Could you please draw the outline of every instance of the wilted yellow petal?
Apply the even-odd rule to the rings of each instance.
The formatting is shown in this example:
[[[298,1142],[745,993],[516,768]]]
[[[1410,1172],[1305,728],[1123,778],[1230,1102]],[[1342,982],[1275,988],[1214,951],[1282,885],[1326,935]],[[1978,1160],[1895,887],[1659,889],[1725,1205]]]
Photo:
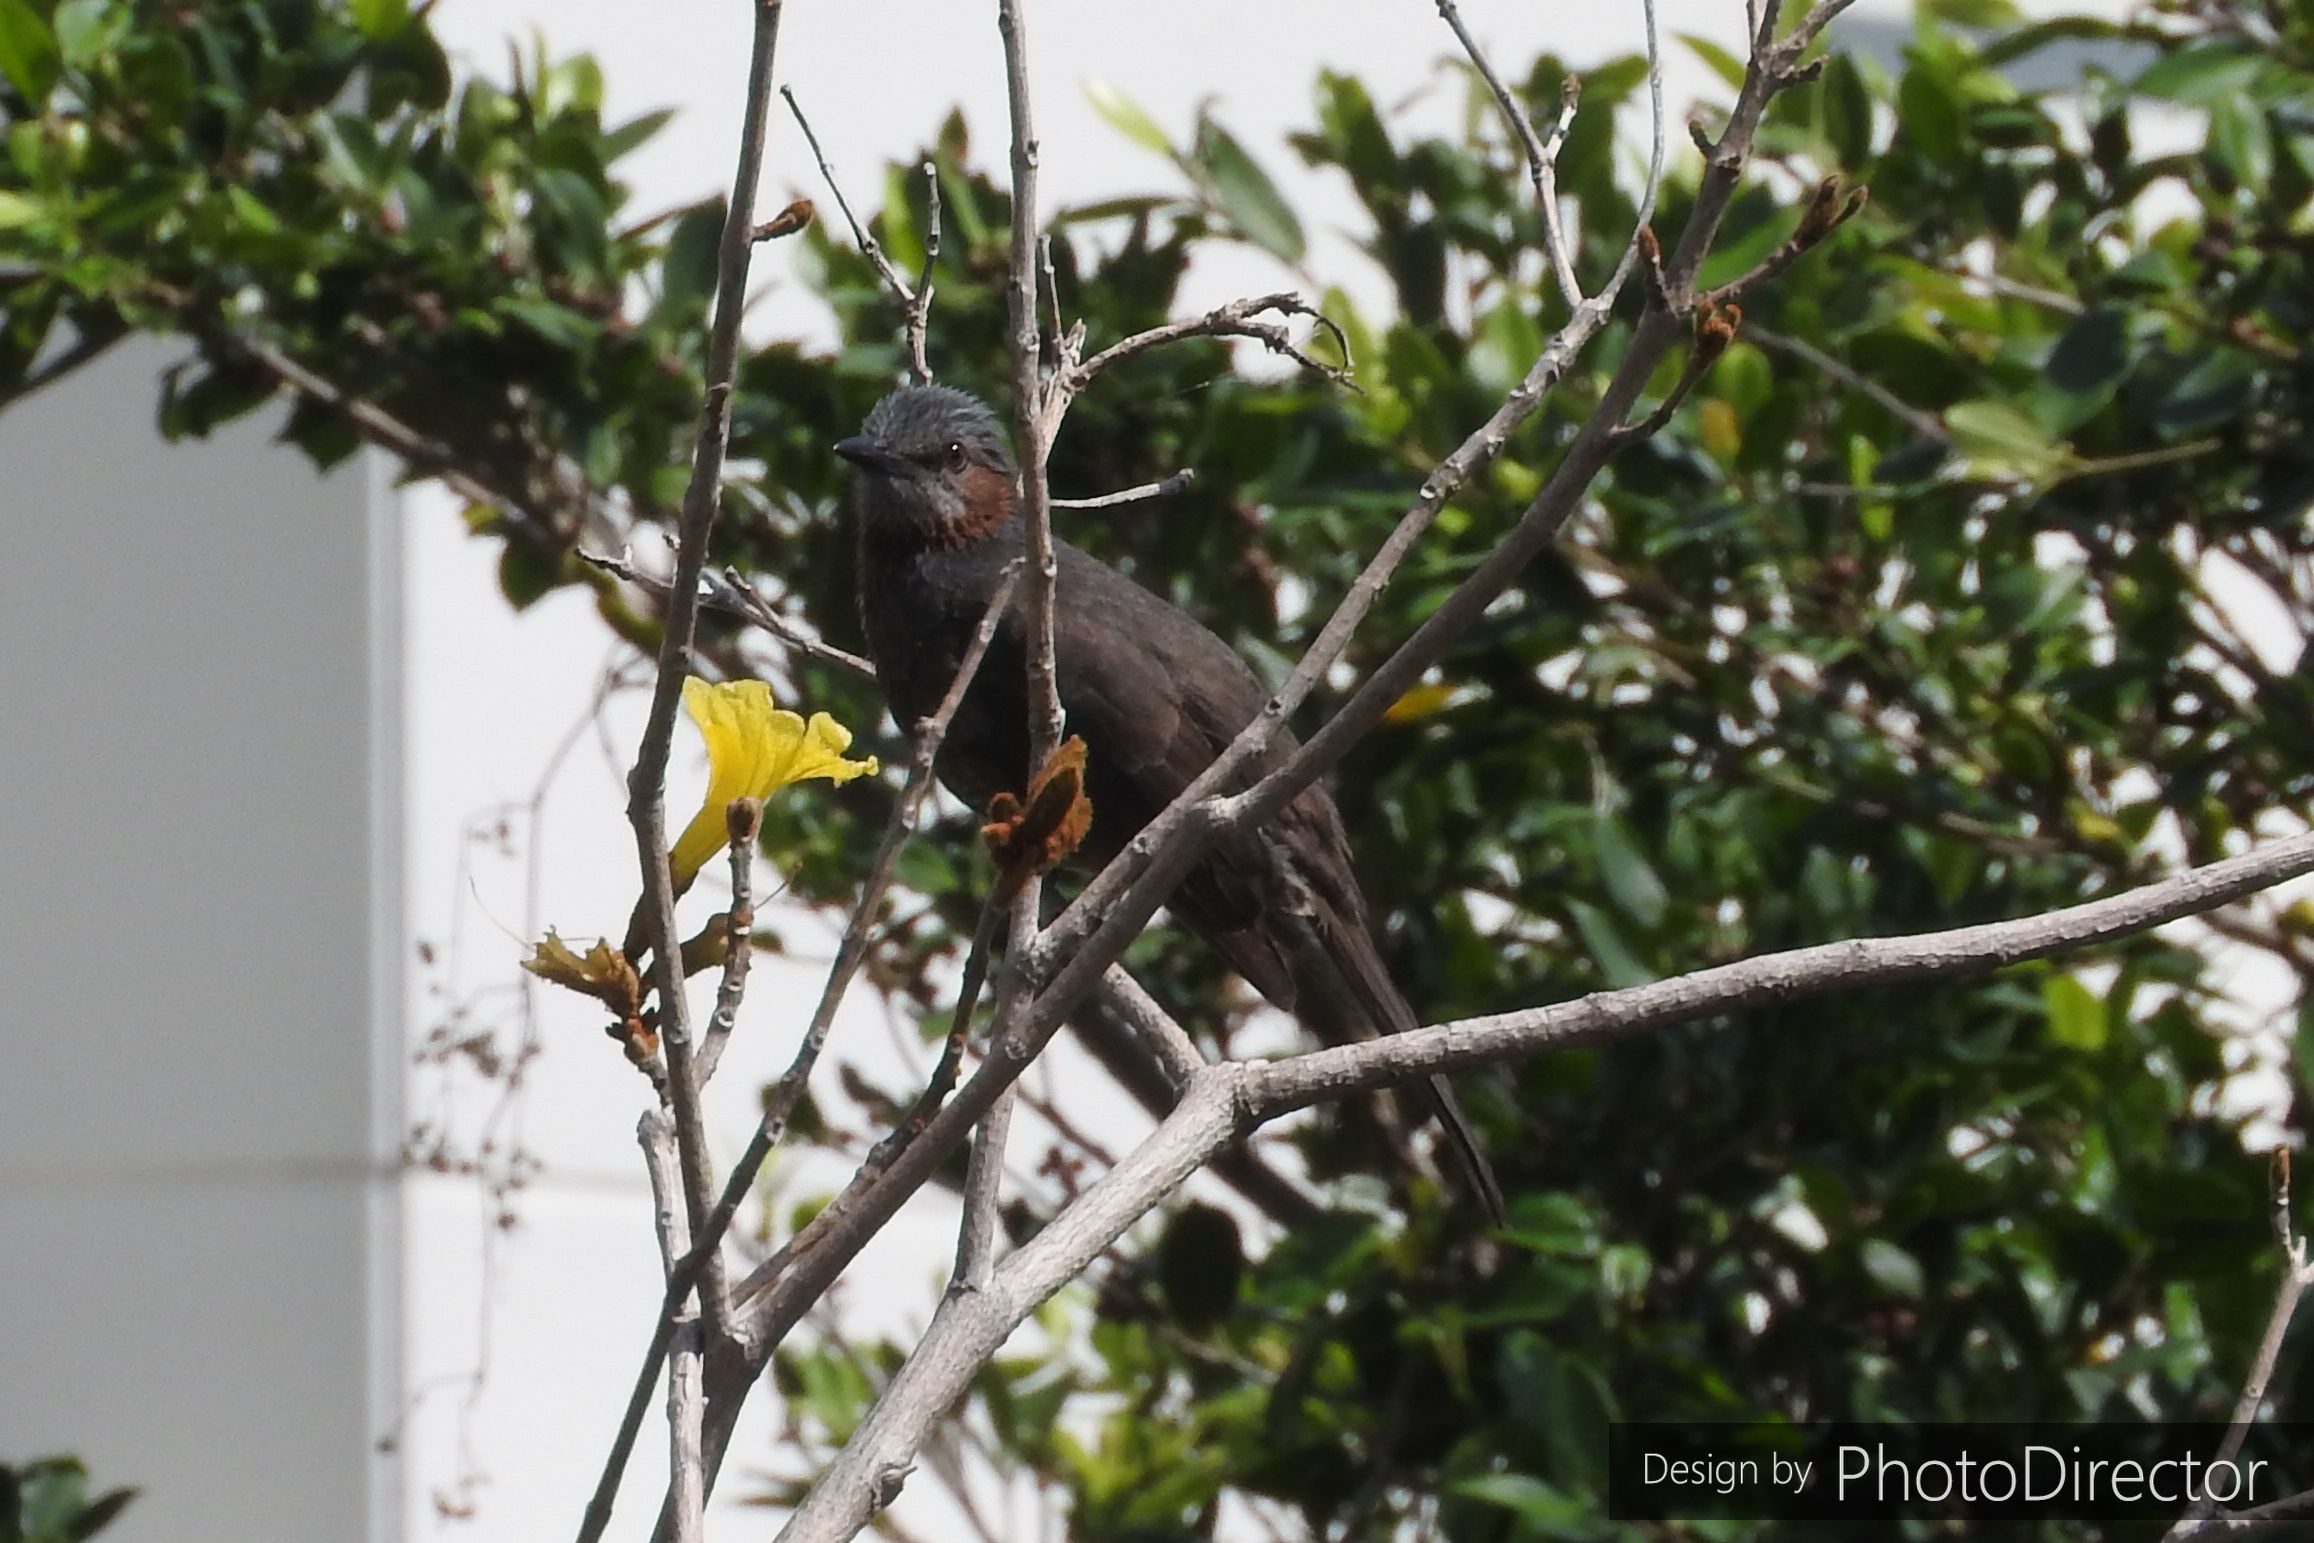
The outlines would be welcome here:
[[[842,783],[879,770],[876,758],[845,759],[853,735],[825,713],[815,713],[809,721],[773,704],[768,684],[757,679],[715,684],[694,677],[684,681],[684,705],[703,735],[709,764],[709,781],[704,805],[678,838],[670,855],[673,879],[679,892],[727,841],[725,807],[739,798],[762,798],[797,781],[820,778]]]
[[[522,967],[545,980],[596,999],[620,1013],[633,1013],[640,999],[640,982],[627,958],[605,940],[597,941],[582,958],[551,929],[529,957],[521,961]]]

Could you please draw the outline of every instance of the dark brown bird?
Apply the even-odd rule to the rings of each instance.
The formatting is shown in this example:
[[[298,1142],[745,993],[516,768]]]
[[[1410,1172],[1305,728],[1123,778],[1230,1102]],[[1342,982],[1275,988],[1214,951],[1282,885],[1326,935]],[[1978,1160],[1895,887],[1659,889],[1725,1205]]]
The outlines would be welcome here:
[[[858,600],[866,637],[897,722],[908,725],[937,711],[1007,566],[1026,552],[1025,522],[1015,517],[1017,470],[995,418],[979,400],[950,388],[918,385],[888,395],[837,452],[861,469],[854,488],[859,547]],[[1069,731],[1086,740],[1093,827],[1078,860],[1106,864],[1222,752],[1269,696],[1230,647],[1191,617],[1080,550],[1057,540],[1056,640],[1058,688]],[[1420,1022],[1391,981],[1374,943],[1338,809],[1323,786],[1311,785],[1259,829],[1238,831],[1218,842],[1169,899],[1171,911],[1268,999],[1330,1043],[1412,1028]],[[937,761],[941,781],[978,811],[998,792],[1020,792],[1029,782],[1025,601],[1015,600],[951,725]],[[1421,1085],[1476,1196],[1499,1221],[1503,1197],[1446,1080],[1434,1076]],[[1281,734],[1254,774],[1279,766],[1296,743]]]

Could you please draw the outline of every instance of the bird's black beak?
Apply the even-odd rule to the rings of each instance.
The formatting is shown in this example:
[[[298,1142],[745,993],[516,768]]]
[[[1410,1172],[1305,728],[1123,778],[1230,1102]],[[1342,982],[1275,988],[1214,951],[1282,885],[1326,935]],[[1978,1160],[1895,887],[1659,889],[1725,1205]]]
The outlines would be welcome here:
[[[904,469],[907,463],[876,440],[865,436],[852,436],[839,441],[833,447],[836,454],[865,470],[888,476],[895,475]]]

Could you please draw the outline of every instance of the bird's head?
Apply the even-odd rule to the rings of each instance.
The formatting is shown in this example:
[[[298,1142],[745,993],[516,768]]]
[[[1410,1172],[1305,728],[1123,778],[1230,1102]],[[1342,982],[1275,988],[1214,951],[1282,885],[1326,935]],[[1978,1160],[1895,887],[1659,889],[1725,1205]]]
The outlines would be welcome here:
[[[958,546],[990,534],[1012,516],[1016,495],[1016,468],[994,414],[976,398],[950,387],[907,386],[888,395],[870,412],[859,435],[839,441],[833,449],[860,469],[855,482],[855,499],[863,524],[934,545]]]

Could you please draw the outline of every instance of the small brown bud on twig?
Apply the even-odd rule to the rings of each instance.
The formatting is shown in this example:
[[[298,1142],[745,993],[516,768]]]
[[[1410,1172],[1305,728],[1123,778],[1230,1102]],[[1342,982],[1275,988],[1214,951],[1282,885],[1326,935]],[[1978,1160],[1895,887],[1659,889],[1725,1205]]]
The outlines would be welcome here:
[[[769,219],[756,226],[750,233],[750,240],[758,242],[781,238],[799,232],[811,223],[815,215],[814,205],[809,198],[799,198],[792,201]]]
[[[753,843],[760,828],[762,805],[761,799],[749,797],[732,800],[726,807],[726,823],[729,842],[734,845]]]
[[[1700,364],[1706,366],[1719,357],[1736,337],[1742,322],[1741,306],[1729,304],[1714,308],[1699,315],[1696,322],[1696,346]]]

